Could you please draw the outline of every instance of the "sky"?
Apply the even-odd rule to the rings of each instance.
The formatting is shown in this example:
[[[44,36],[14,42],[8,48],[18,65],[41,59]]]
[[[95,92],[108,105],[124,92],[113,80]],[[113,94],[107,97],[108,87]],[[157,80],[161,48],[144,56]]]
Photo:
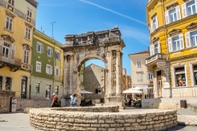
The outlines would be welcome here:
[[[149,33],[148,28],[146,24],[146,5],[149,0],[87,0],[36,0],[39,4],[37,8],[36,29],[41,31],[63,44],[65,44],[65,36],[68,34],[78,34],[87,33],[88,31],[92,31],[96,32],[97,31],[108,30],[117,26],[119,29],[122,35],[121,37],[127,47],[123,47],[123,53],[122,62],[123,68],[126,68],[127,74],[131,76],[131,70],[130,59],[128,55],[134,53],[143,51],[148,49],[149,43]],[[90,60],[86,62],[87,65],[92,63],[104,67],[104,63],[100,61],[94,60]]]

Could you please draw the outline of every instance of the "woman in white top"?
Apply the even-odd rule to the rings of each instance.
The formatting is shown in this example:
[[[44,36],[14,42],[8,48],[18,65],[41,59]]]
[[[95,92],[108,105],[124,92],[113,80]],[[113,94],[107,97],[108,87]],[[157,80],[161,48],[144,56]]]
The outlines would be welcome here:
[[[75,107],[77,104],[77,97],[76,93],[72,93],[74,94],[70,95],[71,100],[70,101],[70,105],[71,107]]]

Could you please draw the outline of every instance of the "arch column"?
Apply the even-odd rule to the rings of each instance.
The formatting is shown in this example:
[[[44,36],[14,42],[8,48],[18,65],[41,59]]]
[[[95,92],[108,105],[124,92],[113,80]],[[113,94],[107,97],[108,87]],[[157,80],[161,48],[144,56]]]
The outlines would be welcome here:
[[[116,95],[121,95],[122,93],[121,80],[122,76],[121,78],[122,74],[122,70],[121,61],[121,55],[120,51],[116,51],[116,57],[117,55],[116,60],[116,84],[117,82],[116,87]]]

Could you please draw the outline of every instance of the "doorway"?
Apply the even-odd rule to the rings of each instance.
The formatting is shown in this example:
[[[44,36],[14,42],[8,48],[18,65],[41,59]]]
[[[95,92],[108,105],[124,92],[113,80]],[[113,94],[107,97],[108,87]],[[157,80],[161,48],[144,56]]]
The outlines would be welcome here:
[[[21,98],[26,99],[27,97],[27,77],[23,76],[21,80]]]
[[[161,70],[159,71],[157,71],[157,95],[158,97],[162,97],[162,74]]]

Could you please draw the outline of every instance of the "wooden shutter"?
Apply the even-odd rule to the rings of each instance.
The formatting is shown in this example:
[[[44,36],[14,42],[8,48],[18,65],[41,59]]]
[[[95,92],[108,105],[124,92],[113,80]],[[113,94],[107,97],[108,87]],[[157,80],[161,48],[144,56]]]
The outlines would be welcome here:
[[[183,18],[187,17],[187,16],[186,3],[182,4],[182,12]]]
[[[151,22],[151,32],[155,31],[153,29],[153,19]]]
[[[160,42],[159,40],[157,44],[158,44],[158,53],[161,53]]]
[[[183,34],[180,34],[179,37],[180,45],[180,49],[184,49],[184,43],[183,38]]]
[[[4,40],[0,40],[0,55],[4,54],[3,53],[3,48]]]
[[[11,49],[11,57],[13,60],[15,56],[16,46],[14,44],[12,44]]]
[[[179,6],[176,6],[176,8],[177,20],[180,20],[181,19],[180,8]]]
[[[159,23],[158,22],[158,18],[159,17],[155,16],[156,22],[156,28],[157,30]]]
[[[195,4],[196,14],[197,12],[197,0],[195,0]]]
[[[154,55],[154,45],[150,45],[150,49],[149,47],[150,51],[149,49],[150,53],[150,56]]]
[[[170,38],[172,37],[168,38],[168,48],[169,52],[172,52],[172,38]]]
[[[53,69],[52,66],[50,66],[50,74],[54,74],[52,73]]]
[[[48,67],[48,65],[46,65],[46,73],[49,74]]]
[[[51,47],[51,57],[53,57],[53,49]]]
[[[187,48],[191,47],[191,38],[190,40],[191,36],[190,38],[190,32],[187,32],[185,35],[186,42],[186,46]]]
[[[169,24],[169,11],[168,9],[165,13],[165,20],[166,24]]]

